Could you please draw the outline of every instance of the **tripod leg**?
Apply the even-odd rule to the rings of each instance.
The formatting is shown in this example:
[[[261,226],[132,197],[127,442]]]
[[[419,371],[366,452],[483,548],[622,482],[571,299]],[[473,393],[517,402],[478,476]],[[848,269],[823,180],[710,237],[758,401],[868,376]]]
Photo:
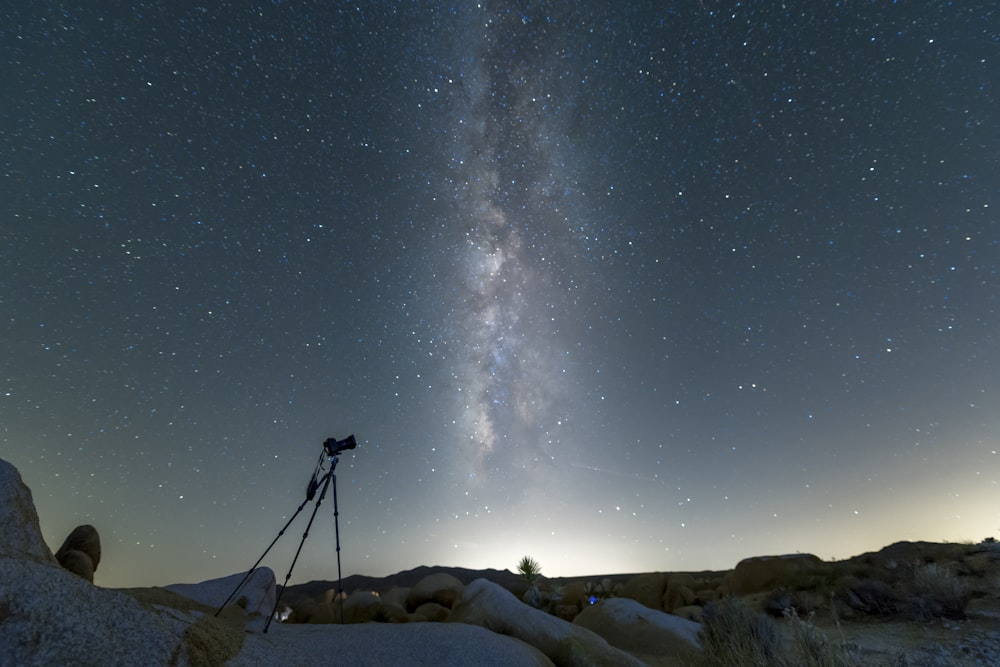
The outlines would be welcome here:
[[[278,592],[273,609],[266,622],[262,632],[266,633],[279,605],[281,597],[286,588],[291,575],[309,532],[319,508],[326,494],[333,472],[331,469],[324,477],[322,490],[317,500],[304,533],[281,588]]]
[[[337,484],[335,472],[335,466],[331,471],[333,482],[334,515],[335,521],[336,550],[338,575],[338,589],[337,596],[340,602],[341,620],[341,625],[345,624],[344,615],[344,601],[342,584],[341,561],[341,550],[339,536],[339,511],[337,499]]]
[[[285,525],[279,530],[278,534],[232,592],[213,615],[218,616],[225,607],[236,595],[242,588],[258,567],[267,554],[285,532],[311,498],[307,497],[299,506]]]

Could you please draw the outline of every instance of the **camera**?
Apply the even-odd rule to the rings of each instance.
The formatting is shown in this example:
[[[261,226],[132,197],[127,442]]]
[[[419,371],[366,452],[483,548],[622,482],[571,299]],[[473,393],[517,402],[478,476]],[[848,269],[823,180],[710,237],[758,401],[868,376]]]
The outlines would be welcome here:
[[[338,440],[335,438],[328,438],[323,444],[327,456],[335,456],[343,451],[355,449],[357,445],[357,443],[354,435],[353,434],[342,440]]]

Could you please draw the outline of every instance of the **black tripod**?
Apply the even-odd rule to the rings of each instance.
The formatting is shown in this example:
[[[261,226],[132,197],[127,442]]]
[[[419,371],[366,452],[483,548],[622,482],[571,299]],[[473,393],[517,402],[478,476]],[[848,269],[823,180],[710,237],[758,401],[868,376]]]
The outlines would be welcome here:
[[[353,434],[342,440],[331,438],[326,440],[315,469],[307,486],[306,499],[300,504],[295,512],[271,543],[229,596],[217,610],[215,616],[234,598],[253,574],[267,554],[309,502],[315,498],[316,491],[322,487],[306,528],[285,579],[276,596],[274,606],[263,628],[265,634],[276,613],[282,595],[287,585],[319,508],[323,501],[332,480],[333,494],[338,578],[337,597],[340,601],[341,623],[344,623],[343,597],[339,532],[339,510],[337,502],[336,467],[338,460],[337,454],[349,449],[353,449],[358,445]],[[324,464],[327,460],[330,464],[330,469],[324,473]]]

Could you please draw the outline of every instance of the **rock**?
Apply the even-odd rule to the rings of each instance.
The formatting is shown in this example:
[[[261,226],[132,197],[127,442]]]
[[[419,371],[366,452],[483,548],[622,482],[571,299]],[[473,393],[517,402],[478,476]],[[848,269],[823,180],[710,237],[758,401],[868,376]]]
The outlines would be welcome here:
[[[657,572],[638,575],[626,582],[621,592],[621,596],[635,601],[651,609],[661,610],[667,582],[666,574]]]
[[[359,590],[351,593],[343,602],[343,618],[345,623],[363,623],[373,621],[377,612],[381,607],[381,601],[377,593]],[[335,622],[340,622],[339,603],[332,603],[336,611]]]
[[[435,602],[449,608],[453,607],[454,603],[461,598],[464,586],[460,580],[448,573],[441,572],[426,576],[422,579],[411,589],[407,599],[407,608],[413,610],[426,602]]]
[[[395,586],[388,591],[382,594],[381,598],[383,605],[390,605],[397,606],[405,610],[411,588]]]
[[[661,609],[668,612],[680,607],[694,604],[696,597],[695,593],[684,583],[687,580],[679,577],[669,579],[665,590]]]
[[[634,600],[626,598],[612,598],[589,607],[576,616],[574,624],[590,629],[605,639],[609,644],[637,656],[676,657],[688,657],[700,647],[698,637],[701,628],[699,624],[680,617],[652,609]]]
[[[791,555],[753,557],[741,560],[727,578],[728,589],[731,594],[739,596],[765,591],[782,586],[788,586],[791,577],[823,567],[823,561],[813,554],[790,554]]]
[[[450,614],[450,610],[444,606],[434,602],[427,602],[415,609],[413,613],[416,618],[428,622],[442,622],[447,621]]]
[[[246,635],[240,655],[226,663],[226,667],[257,667],[261,665],[281,665],[285,667],[304,667],[322,664],[350,665],[359,667],[412,666],[456,667],[552,667],[553,663],[535,648],[514,638],[502,636],[472,625],[425,623],[401,624],[368,623],[331,628],[304,625],[272,626],[267,634]]]
[[[82,666],[114,665],[122,667],[158,665],[222,664],[238,652],[243,633],[212,619],[172,609],[146,608],[126,593],[94,586],[55,564],[43,564],[31,560],[0,557],[0,599],[8,611],[0,626],[0,665],[75,665]]]
[[[237,593],[229,601],[228,605],[237,605],[250,617],[268,618],[275,604],[276,590],[274,573],[269,567],[257,568]],[[163,588],[215,609],[223,605],[247,574],[237,573],[226,577],[207,580],[195,584],[181,583],[168,585]]]
[[[299,621],[310,624],[331,624],[340,623],[341,615],[341,611],[339,603],[327,603],[313,603],[309,606],[305,607]]]
[[[520,602],[511,592],[485,579],[477,579],[466,586],[460,602],[453,608],[449,621],[478,625],[494,632],[514,637],[535,647],[543,653],[556,665],[563,667],[640,667],[643,663],[621,650],[611,646],[602,638],[587,628],[564,621]]]
[[[670,614],[701,624],[703,621],[703,607],[696,605],[689,605],[676,608]]]
[[[93,583],[93,576],[97,569],[101,559],[101,546],[98,531],[91,525],[82,525],[76,527],[65,540],[55,555],[56,560],[66,569]]]
[[[710,602],[719,599],[719,594],[716,589],[706,588],[699,589],[694,592],[695,602],[698,606],[703,606]]]
[[[381,609],[385,620],[393,623],[406,622],[410,619],[407,611],[406,604],[410,589],[396,586],[385,593],[381,595]]]
[[[559,602],[562,605],[569,605],[576,606],[578,612],[590,604],[585,582],[577,581],[568,584],[563,587],[560,595]]]
[[[552,614],[559,618],[570,622],[579,614],[581,610],[579,606],[575,604],[571,605],[561,604],[553,605]]]
[[[94,577],[94,565],[92,559],[86,553],[76,550],[60,551],[57,559],[60,565],[68,571],[73,573],[91,583],[93,583]]]
[[[38,517],[33,501],[31,491],[23,482],[18,470],[7,461],[0,459],[0,557],[11,557],[45,563],[56,563],[41,534]]]

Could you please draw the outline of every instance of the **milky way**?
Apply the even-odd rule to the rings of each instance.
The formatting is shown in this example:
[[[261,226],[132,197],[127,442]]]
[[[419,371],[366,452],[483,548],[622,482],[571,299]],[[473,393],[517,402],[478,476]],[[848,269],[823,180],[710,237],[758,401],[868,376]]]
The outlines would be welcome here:
[[[565,197],[554,193],[568,189],[565,165],[558,162],[559,133],[564,129],[550,92],[559,76],[549,71],[548,63],[559,57],[551,43],[539,48],[543,32],[530,27],[532,21],[516,12],[494,14],[483,11],[472,29],[474,48],[464,60],[470,71],[459,73],[459,84],[469,81],[467,94],[455,116],[454,193],[458,200],[455,224],[464,236],[461,251],[462,274],[457,281],[463,321],[461,347],[463,353],[459,402],[474,477],[496,477],[502,485],[515,490],[536,481],[537,468],[548,468],[555,457],[561,409],[560,384],[567,381],[560,371],[562,341],[558,336],[557,305],[566,289],[553,279],[554,246],[568,238],[557,205]],[[514,68],[505,61],[511,55],[519,61]]]

